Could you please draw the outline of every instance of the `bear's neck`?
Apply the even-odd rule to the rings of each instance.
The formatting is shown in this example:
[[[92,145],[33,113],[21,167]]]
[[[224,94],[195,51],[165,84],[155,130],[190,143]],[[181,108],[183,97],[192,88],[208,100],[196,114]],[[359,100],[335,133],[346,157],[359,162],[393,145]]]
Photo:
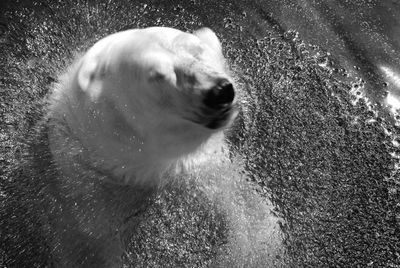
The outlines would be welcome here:
[[[187,166],[192,166],[196,163],[191,160],[191,155],[199,151],[211,136],[201,131],[193,131],[193,125],[167,126],[165,122],[155,126],[147,125],[147,122],[136,122],[140,125],[144,125],[149,128],[145,130],[135,128],[124,120],[122,116],[110,116],[106,113],[100,113],[98,107],[89,107],[75,100],[71,100],[75,103],[73,107],[66,102],[60,102],[60,107],[52,109],[60,112],[53,113],[50,120],[54,122],[50,132],[50,143],[52,152],[60,166],[68,170],[77,160],[78,164],[88,166],[104,174],[110,174],[109,179],[119,184],[134,184],[159,185],[164,173],[173,170],[185,170]]]

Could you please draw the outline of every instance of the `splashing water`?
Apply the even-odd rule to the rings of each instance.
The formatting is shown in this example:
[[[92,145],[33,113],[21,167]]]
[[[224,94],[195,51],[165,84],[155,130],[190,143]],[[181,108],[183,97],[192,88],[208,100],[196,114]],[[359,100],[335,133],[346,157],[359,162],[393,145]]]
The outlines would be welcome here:
[[[1,32],[0,67],[1,142],[0,245],[1,265],[11,267],[51,266],[50,250],[46,244],[47,226],[40,226],[43,208],[37,205],[43,196],[43,183],[37,180],[42,174],[36,170],[22,170],[27,160],[27,146],[23,141],[43,114],[43,99],[58,75],[70,64],[74,57],[104,35],[124,29],[160,25],[191,31],[203,26],[210,26],[223,41],[224,53],[228,58],[238,86],[241,112],[232,129],[226,133],[229,144],[229,157],[220,165],[202,165],[189,174],[175,180],[156,196],[154,203],[144,214],[137,228],[129,234],[129,244],[125,258],[126,266],[145,267],[281,267],[369,266],[386,267],[400,265],[398,253],[400,249],[398,200],[400,191],[398,177],[399,129],[374,101],[368,101],[364,83],[353,75],[359,70],[346,71],[335,63],[332,55],[317,46],[308,46],[297,31],[285,31],[276,18],[298,8],[296,4],[283,1],[282,10],[275,0],[266,7],[261,4],[223,1],[190,1],[181,5],[166,4],[161,1],[128,3],[120,1],[62,3],[55,1],[35,1],[28,5],[18,4],[7,6],[5,30]],[[395,71],[385,65],[380,69],[396,84]],[[318,12],[302,0],[301,8],[316,17]],[[387,103],[393,107],[397,105],[396,95],[387,94]],[[54,209],[50,200],[47,209]]]

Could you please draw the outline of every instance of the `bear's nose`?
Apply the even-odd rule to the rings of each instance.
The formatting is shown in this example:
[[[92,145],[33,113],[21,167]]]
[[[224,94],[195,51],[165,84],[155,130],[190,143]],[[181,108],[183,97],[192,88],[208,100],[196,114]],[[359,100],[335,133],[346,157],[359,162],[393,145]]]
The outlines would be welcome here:
[[[218,109],[223,107],[225,105],[232,103],[233,100],[235,95],[233,85],[227,80],[221,80],[218,84],[207,92],[205,97],[204,102],[207,106],[214,109]]]

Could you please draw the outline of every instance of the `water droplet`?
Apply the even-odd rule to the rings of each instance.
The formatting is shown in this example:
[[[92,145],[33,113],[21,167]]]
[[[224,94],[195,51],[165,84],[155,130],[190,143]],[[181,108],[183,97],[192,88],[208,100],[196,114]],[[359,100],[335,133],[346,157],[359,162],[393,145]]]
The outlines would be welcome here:
[[[178,6],[174,7],[174,10],[179,12],[183,10],[182,6],[180,5],[176,5]]]
[[[229,16],[228,18],[225,18],[224,21],[225,22],[224,27],[227,28],[231,27],[232,25],[232,20]]]

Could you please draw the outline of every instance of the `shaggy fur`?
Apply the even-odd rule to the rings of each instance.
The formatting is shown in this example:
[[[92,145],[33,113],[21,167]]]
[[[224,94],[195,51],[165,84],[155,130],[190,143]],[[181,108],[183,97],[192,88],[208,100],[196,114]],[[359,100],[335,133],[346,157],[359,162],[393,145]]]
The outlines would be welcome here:
[[[221,80],[231,81],[226,69],[218,39],[210,29],[203,29],[191,34],[168,28],[147,28],[116,33],[99,41],[66,73],[51,96],[48,118],[48,135],[52,157],[57,170],[57,187],[55,197],[59,211],[52,223],[55,236],[51,244],[60,267],[117,267],[121,265],[121,257],[124,251],[124,230],[138,223],[142,214],[155,192],[177,174],[207,160],[209,154],[215,152],[222,153],[224,138],[220,131],[232,122],[236,114],[235,109],[230,107],[222,116],[204,106],[204,95]],[[205,126],[217,118],[220,126],[212,129]]]

